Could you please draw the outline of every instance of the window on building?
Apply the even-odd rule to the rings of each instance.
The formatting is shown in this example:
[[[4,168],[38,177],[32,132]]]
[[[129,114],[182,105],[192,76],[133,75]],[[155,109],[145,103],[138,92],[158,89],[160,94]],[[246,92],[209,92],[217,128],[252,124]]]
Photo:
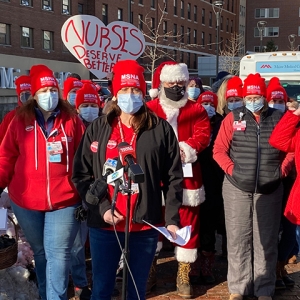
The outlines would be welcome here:
[[[259,9],[255,9],[255,18],[279,18],[279,8],[257,8]]]
[[[191,56],[189,52],[187,54],[187,64],[188,68],[190,68],[191,58]]]
[[[190,44],[191,42],[191,29],[189,28],[187,28],[187,43]]]
[[[177,16],[177,0],[174,0],[174,15]]]
[[[220,21],[220,29],[223,30],[223,16],[221,16]]]
[[[176,62],[177,60],[177,50],[173,50],[173,57]]]
[[[202,24],[205,25],[205,9],[202,9]]]
[[[191,5],[192,4],[188,3],[187,10],[187,16],[190,21],[191,19]]]
[[[62,14],[70,15],[71,14],[70,7],[70,0],[63,0],[62,3]]]
[[[168,32],[167,25],[167,21],[163,21],[163,34],[165,35],[164,38],[166,40],[167,40],[167,36],[166,36]]]
[[[197,69],[197,54],[194,54],[193,68],[193,69]]]
[[[180,62],[182,63],[184,59],[184,55],[183,51],[180,51]]]
[[[229,20],[227,17],[226,22],[226,32],[229,32]]]
[[[197,6],[194,6],[194,22],[197,22]]]
[[[212,34],[209,34],[209,48],[211,51],[212,47]]]
[[[84,14],[84,8],[83,4],[78,3],[78,14]]]
[[[260,46],[254,46],[254,52],[260,52]]]
[[[141,31],[143,28],[143,16],[144,15],[140,14],[138,16],[138,27]]]
[[[53,44],[53,32],[49,31],[43,31],[43,49],[46,50],[52,50],[54,49]]]
[[[184,18],[184,1],[179,2],[181,3],[181,17]]]
[[[198,30],[194,29],[193,34],[194,44],[197,44],[197,31]]]
[[[185,33],[184,28],[184,26],[181,26],[180,37],[180,42],[183,43],[184,43],[184,39],[185,41],[184,37]]]
[[[0,23],[0,44],[5,45],[10,45],[10,25],[4,23]]]
[[[231,12],[234,12],[234,0],[232,0],[231,5]]]
[[[51,11],[53,10],[53,6],[51,5],[53,5],[52,0],[43,0],[42,3],[42,9],[45,10]]]
[[[133,23],[133,12],[131,12],[130,17],[130,23]]]
[[[155,34],[155,28],[156,30],[155,25],[155,18],[152,17],[151,20],[151,35],[154,36]]]
[[[102,20],[105,25],[109,24],[108,23],[108,5],[106,4],[102,4]]]
[[[121,20],[122,22],[123,18],[123,9],[118,8],[118,20]]]
[[[139,0],[139,4],[143,5],[143,0]]]
[[[177,28],[177,24],[174,24],[173,31],[173,41],[176,42],[177,42],[177,34],[178,36]]]
[[[264,28],[263,29],[263,36],[268,37],[275,37],[279,36],[279,27],[266,27]],[[254,29],[254,37],[260,37],[260,33],[258,29],[257,28],[256,26]]]
[[[157,0],[151,0],[151,8],[154,8],[155,10],[155,1]]]
[[[31,28],[25,27],[21,27],[21,46],[24,47],[29,48],[33,48],[33,29]]]
[[[201,37],[201,45],[204,46],[205,46],[205,32],[202,32]]]
[[[231,20],[230,33],[233,33],[233,20]]]
[[[168,8],[167,6],[168,0],[164,0],[163,2],[164,8],[163,6],[164,12],[167,12]]]
[[[32,0],[21,0],[20,3],[20,4],[24,6],[28,6],[32,7]]]
[[[209,15],[209,26],[212,27],[212,12],[210,12]]]

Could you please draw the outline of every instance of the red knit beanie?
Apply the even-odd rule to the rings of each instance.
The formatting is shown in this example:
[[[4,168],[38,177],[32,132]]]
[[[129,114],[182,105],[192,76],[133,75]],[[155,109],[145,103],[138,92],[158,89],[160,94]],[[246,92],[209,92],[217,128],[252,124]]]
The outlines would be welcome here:
[[[68,95],[71,90],[75,88],[79,88],[83,87],[83,83],[79,80],[77,78],[69,77],[64,82],[63,97],[66,101]]]
[[[217,108],[218,102],[218,98],[216,94],[210,91],[205,91],[204,93],[200,94],[200,95],[197,100],[198,103],[201,104],[205,102],[209,102],[213,104],[215,108]]]
[[[255,73],[257,74],[249,74],[245,80],[244,79],[243,92],[243,97],[247,96],[248,95],[260,95],[266,97],[266,88],[265,79],[261,77],[259,73]]]
[[[18,95],[19,97],[21,93],[25,91],[31,91],[31,80],[30,76],[24,75],[23,75],[16,78],[15,83],[16,87],[16,91]]]
[[[158,95],[158,89],[160,85],[161,82],[173,82],[184,81],[188,82],[189,78],[189,74],[188,70],[187,65],[183,63],[179,63],[172,61],[168,61],[161,63],[156,69],[153,76],[152,83],[152,89],[149,90],[149,94],[151,98],[156,98]]]
[[[146,83],[144,77],[144,68],[138,64],[135,60],[123,60],[116,63],[113,68],[113,74],[112,83],[113,95],[116,96],[119,90],[125,87],[134,87],[139,88],[142,92],[144,97],[146,93]]]
[[[227,81],[226,94],[226,100],[230,97],[238,97],[242,98],[243,96],[243,85],[242,81],[238,76],[234,76]]]
[[[85,83],[82,88],[78,89],[76,93],[76,97],[75,104],[77,110],[81,104],[85,103],[89,103],[96,104],[99,106],[100,106],[99,98],[97,93],[95,89],[91,83]]]
[[[286,103],[288,99],[288,96],[285,90],[280,83],[280,81],[278,77],[272,77],[267,88],[267,98],[266,98],[268,102],[274,99],[280,99],[285,101]]]
[[[42,88],[47,87],[52,87],[59,88],[58,82],[56,78],[54,76],[53,71],[46,66],[44,65],[35,65],[30,68],[31,85],[31,94],[34,96],[37,91]]]

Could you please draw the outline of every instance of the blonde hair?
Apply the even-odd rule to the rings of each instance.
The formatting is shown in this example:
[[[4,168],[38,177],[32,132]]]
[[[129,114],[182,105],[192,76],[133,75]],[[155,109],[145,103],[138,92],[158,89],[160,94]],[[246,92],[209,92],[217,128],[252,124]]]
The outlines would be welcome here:
[[[224,108],[227,104],[226,96],[227,84],[229,80],[230,79],[234,76],[232,75],[227,75],[224,79],[217,92],[218,100],[217,112],[222,115],[224,115]]]

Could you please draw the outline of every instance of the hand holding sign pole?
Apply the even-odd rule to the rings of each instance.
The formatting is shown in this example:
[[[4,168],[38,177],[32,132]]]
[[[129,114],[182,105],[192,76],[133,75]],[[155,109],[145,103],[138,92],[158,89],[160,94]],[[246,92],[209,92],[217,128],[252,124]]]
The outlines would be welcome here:
[[[76,15],[67,19],[63,25],[61,31],[61,37],[63,42],[70,52],[91,72],[99,79],[106,77],[107,73],[111,73],[114,65],[118,60],[131,59],[135,60],[144,53],[145,45],[145,41],[144,36],[138,28],[129,23],[121,21],[116,21],[111,23],[106,26],[101,20],[94,16],[88,15]]]

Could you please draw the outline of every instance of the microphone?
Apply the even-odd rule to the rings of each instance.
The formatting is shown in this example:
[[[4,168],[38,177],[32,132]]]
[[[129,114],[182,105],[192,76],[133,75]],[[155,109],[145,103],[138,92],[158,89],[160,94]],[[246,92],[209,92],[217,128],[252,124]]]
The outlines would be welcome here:
[[[102,174],[104,181],[106,181],[108,176],[116,171],[117,166],[117,162],[118,158],[113,158],[115,159],[107,159],[103,166],[103,170]]]
[[[121,142],[118,146],[119,154],[122,165],[128,165],[129,175],[134,183],[140,183],[144,182],[144,173],[141,167],[137,164],[136,164],[134,159],[135,157],[135,152],[132,146],[130,145],[126,142]]]

